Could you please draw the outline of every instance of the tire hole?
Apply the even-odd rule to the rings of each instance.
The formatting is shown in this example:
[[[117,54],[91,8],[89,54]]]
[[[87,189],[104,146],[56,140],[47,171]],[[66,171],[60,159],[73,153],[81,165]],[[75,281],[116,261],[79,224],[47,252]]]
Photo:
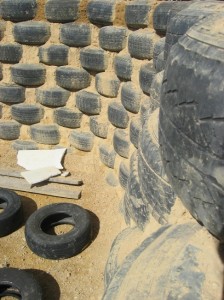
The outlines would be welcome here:
[[[2,299],[9,300],[18,299],[22,299],[19,289],[9,284],[0,284],[0,298]]]
[[[7,206],[7,202],[3,199],[0,198],[0,214],[4,211]]]
[[[41,224],[41,229],[46,233],[50,235],[62,235],[67,233],[74,229],[75,223],[72,217],[69,215],[65,213],[58,213],[45,218]]]

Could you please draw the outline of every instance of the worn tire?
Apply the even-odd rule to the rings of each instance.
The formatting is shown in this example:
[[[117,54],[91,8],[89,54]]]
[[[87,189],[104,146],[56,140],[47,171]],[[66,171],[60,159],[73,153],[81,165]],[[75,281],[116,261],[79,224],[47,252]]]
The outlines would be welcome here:
[[[98,93],[106,97],[110,97],[113,98],[117,97],[120,85],[120,81],[117,77],[117,76],[112,73],[102,72],[104,73],[100,73],[95,76],[95,87]]]
[[[127,188],[128,180],[128,179],[130,175],[130,170],[129,165],[125,162],[121,162],[119,168],[119,182],[122,188],[125,189]]]
[[[37,142],[25,140],[16,140],[16,141],[12,143],[12,148],[17,151],[24,150],[38,150],[38,145],[35,143]]]
[[[108,57],[106,52],[100,48],[87,47],[87,48],[82,49],[80,52],[80,61],[83,68],[88,70],[91,71],[98,72],[102,72],[106,70],[108,65]]]
[[[164,71],[160,71],[162,72],[157,73],[154,78],[151,85],[150,90],[150,94],[151,110],[153,111],[160,106],[160,102],[161,92],[162,85],[164,73]]]
[[[157,5],[153,13],[153,27],[157,33],[164,35],[166,34],[167,27],[167,23],[169,18],[169,13],[171,9],[175,6],[176,6],[176,2],[167,2],[169,1],[165,2],[159,3],[158,7]]]
[[[156,67],[157,59],[161,52],[163,52],[165,48],[165,37],[164,37],[160,39],[155,43],[153,53],[153,65],[155,69]]]
[[[139,117],[135,117],[137,118],[133,118],[130,123],[130,140],[133,145],[137,148],[138,148],[138,146],[139,138],[142,127],[141,122]]]
[[[127,112],[123,106],[123,105],[117,102],[111,102],[108,107],[108,118],[111,123],[116,127],[125,129],[126,128],[128,127],[129,119],[128,113]]]
[[[60,0],[47,0],[46,4],[45,5],[45,15],[46,19],[50,22],[61,23],[72,22],[78,19],[78,16],[80,0],[64,0],[63,2]]]
[[[15,192],[5,189],[0,188],[0,208],[4,210],[0,213],[0,237],[2,237],[8,235],[18,229],[21,224],[23,220],[23,216],[22,207],[20,196],[15,193]]]
[[[166,62],[164,58],[164,52],[165,51],[161,52],[157,58],[156,65],[156,72],[160,72],[164,70],[165,68]]]
[[[69,23],[67,24],[61,25],[60,32],[60,42],[68,46],[73,47],[82,47],[89,46],[91,43],[91,29],[89,25],[90,24],[81,24]]]
[[[19,138],[20,133],[20,129],[21,125],[18,122],[14,121],[0,121],[0,139],[7,140],[15,140]]]
[[[0,87],[0,102],[8,104],[19,103],[21,103],[25,101],[25,88],[17,85],[15,84],[1,84]]]
[[[40,88],[36,89],[36,98],[39,103],[45,106],[52,107],[54,108],[57,107],[65,106],[70,96],[70,92],[66,90],[59,87],[52,87],[54,88],[42,89]],[[1,92],[1,87],[0,89],[0,94]]]
[[[132,82],[127,82],[122,85],[121,92],[121,102],[127,111],[134,113],[138,113],[139,112],[141,99],[142,94],[140,89],[135,86]]]
[[[54,110],[54,122],[63,127],[70,128],[80,128],[81,124],[82,116],[83,114],[77,109],[76,108],[72,110],[68,108],[61,107]]]
[[[140,117],[141,125],[143,126],[146,121],[147,121],[149,117],[152,112],[151,103],[151,98],[149,96],[145,96],[142,101],[141,103],[140,112]]]
[[[105,144],[101,144],[100,146],[99,144],[99,154],[101,162],[105,165],[110,168],[114,168],[115,161],[116,155],[116,153],[112,147]]]
[[[89,152],[91,151],[94,145],[94,136],[91,132],[75,131],[75,130],[71,132],[70,137],[70,141],[71,145],[75,147],[77,149],[82,151]]]
[[[109,122],[104,120],[99,117],[101,116],[91,116],[90,119],[90,129],[93,134],[98,137],[106,139],[108,134],[108,132]]]
[[[103,25],[103,26],[107,25],[111,25],[113,23],[115,16],[115,9],[116,1],[112,0],[106,1],[106,2],[103,0],[92,0],[88,2],[87,9],[87,16],[91,23],[98,25]]]
[[[45,64],[50,65],[60,66],[67,65],[68,63],[68,57],[69,47],[68,47],[64,45],[50,45],[52,46],[45,47],[41,47],[40,46],[38,55],[39,57],[39,61]]]
[[[136,29],[148,27],[149,23],[149,13],[151,9],[151,8],[150,4],[144,1],[130,1],[132,2],[127,2],[125,9],[125,21],[128,27]]]
[[[22,103],[20,104],[15,104],[11,106],[11,112],[12,118],[18,122],[23,124],[30,125],[37,123],[39,123],[42,118],[43,118],[44,114],[44,109],[39,106],[32,104],[28,104]]]
[[[29,218],[26,223],[25,230],[25,238],[30,249],[39,256],[50,259],[63,259],[71,257],[83,251],[91,241],[91,222],[89,213],[84,209],[78,205],[66,203],[58,203],[45,206],[34,212]],[[51,228],[60,224],[69,224],[74,226],[74,228],[68,232],[60,236],[47,234],[47,231]]]
[[[118,77],[119,78],[123,80],[131,80],[132,72],[132,60],[130,55],[128,54],[124,54],[126,55],[119,55],[115,56],[114,61],[114,68],[115,72]]]
[[[96,115],[100,114],[101,110],[101,103],[100,96],[97,94],[83,90],[77,93],[76,94],[76,105],[80,111],[88,115]]]
[[[122,129],[117,129],[114,131],[113,140],[113,145],[114,149],[118,155],[119,154],[121,157],[128,158],[129,158],[130,147],[129,136],[127,132]]]
[[[46,71],[45,67],[41,64],[24,64],[20,63],[22,64],[17,64],[12,66],[11,68],[11,72],[12,80],[16,83],[20,85],[30,87],[43,85],[45,82],[46,75]]]
[[[57,125],[49,125],[35,124],[30,127],[30,135],[32,139],[33,140],[41,144],[54,145],[58,144],[60,141],[60,134]]]
[[[8,64],[14,64],[19,62],[22,57],[23,49],[22,51],[22,46],[17,44],[2,44],[4,45],[0,45],[0,62]]]
[[[102,28],[101,28],[99,32],[99,41],[100,47],[106,50],[114,52],[119,52],[123,50],[125,48],[127,40],[127,29],[123,27],[110,26],[106,26]]]
[[[140,86],[143,92],[147,94],[150,94],[150,88],[154,78],[156,74],[156,72],[151,62],[146,64],[142,65],[139,72],[139,80]]]
[[[133,32],[129,35],[128,44],[128,50],[131,56],[137,59],[149,59],[149,60],[153,58],[154,40],[154,33],[147,31],[142,30],[138,30],[134,32]]]
[[[14,22],[18,22],[30,20],[34,18],[36,14],[37,10],[37,1],[35,0],[5,0],[1,1],[1,12],[3,19]]]

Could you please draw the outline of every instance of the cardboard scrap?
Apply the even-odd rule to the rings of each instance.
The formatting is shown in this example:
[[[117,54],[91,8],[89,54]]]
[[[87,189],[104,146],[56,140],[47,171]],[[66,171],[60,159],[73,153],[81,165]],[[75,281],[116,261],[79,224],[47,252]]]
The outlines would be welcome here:
[[[54,167],[44,167],[46,168],[42,168],[35,170],[21,172],[21,174],[26,180],[26,181],[32,185],[35,184],[48,180],[50,178],[61,174],[61,171]]]

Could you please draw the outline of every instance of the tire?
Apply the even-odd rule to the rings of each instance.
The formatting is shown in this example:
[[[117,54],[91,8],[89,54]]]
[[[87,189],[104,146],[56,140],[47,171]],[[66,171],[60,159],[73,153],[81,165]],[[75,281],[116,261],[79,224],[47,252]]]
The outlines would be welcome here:
[[[130,146],[129,137],[127,133],[124,130],[120,129],[116,129],[113,136],[113,145],[114,149],[118,155],[119,154],[121,157],[128,158],[129,158]]]
[[[11,72],[12,80],[16,83],[23,86],[31,87],[40,86],[44,84],[45,82],[46,74],[46,70],[44,66],[40,64],[24,64],[20,63],[22,64],[17,64],[12,66],[11,68]]]
[[[116,75],[115,75],[112,73],[102,72],[104,73],[97,74],[95,77],[95,87],[98,93],[106,97],[114,98],[117,97],[120,85],[120,82]]]
[[[128,50],[131,56],[137,59],[149,59],[149,60],[153,58],[154,40],[154,33],[147,31],[141,30],[137,30],[129,35],[128,44]]]
[[[129,54],[124,54],[126,55],[119,55],[115,56],[114,61],[114,68],[115,72],[118,77],[119,78],[123,80],[131,80],[132,72],[132,62],[131,58]]]
[[[36,89],[36,96],[37,102],[38,102],[43,105],[49,107],[54,107],[52,108],[58,107],[65,106],[70,96],[70,92],[59,87],[52,87],[54,88],[42,89],[40,88]],[[1,86],[0,88],[0,95],[1,93]]]
[[[24,102],[25,100],[25,88],[17,85],[15,84],[1,84],[0,87],[0,102],[7,104],[20,103]]]
[[[58,67],[56,71],[56,83],[61,87],[69,90],[74,91],[80,90],[86,88],[90,85],[91,81],[91,78],[89,73],[85,70],[81,68],[65,67]]]
[[[19,62],[22,57],[22,51],[23,53],[22,47],[21,45],[13,44],[3,44],[5,45],[0,45],[0,62],[10,64],[14,64]]]
[[[101,103],[100,96],[97,94],[91,92],[85,91],[81,91],[77,93],[76,94],[76,106],[77,106],[79,110],[88,115],[96,115],[100,114],[101,110]]]
[[[130,123],[130,140],[133,145],[137,148],[138,148],[138,146],[139,138],[142,127],[141,122],[139,117],[135,117],[137,118],[133,118]]]
[[[59,0],[48,0],[45,5],[45,15],[46,19],[50,22],[57,23],[62,23],[71,22],[77,20],[79,15],[79,7],[80,1],[78,0],[65,0],[62,2]]]
[[[11,106],[11,114],[13,119],[22,124],[31,125],[37,123],[39,123],[41,119],[42,119],[44,115],[44,109],[36,105],[30,104],[26,104],[22,103],[20,104],[15,104]]]
[[[14,37],[15,41],[21,44],[30,45],[34,46],[35,45],[42,45],[46,43],[50,37],[51,33],[50,29],[50,25],[48,23],[39,21],[29,21],[25,22],[22,22],[14,25],[13,32]]]
[[[19,138],[20,133],[20,129],[21,125],[15,121],[0,121],[0,139],[7,140],[15,140]]]
[[[123,106],[123,105],[117,102],[111,102],[108,107],[108,118],[111,123],[116,127],[125,129],[126,128],[128,127],[129,119],[128,113],[127,112]]]
[[[5,189],[0,188],[0,208],[4,210],[0,213],[0,237],[6,236],[18,229],[21,224],[23,220],[22,207],[20,196],[18,196],[15,192]]]
[[[156,72],[151,62],[146,64],[142,65],[139,72],[139,80],[140,86],[142,90],[145,94],[150,94],[150,88],[153,80],[156,74]]]
[[[63,259],[71,257],[78,254],[86,248],[91,241],[91,222],[89,213],[84,209],[78,205],[65,203],[58,203],[45,206],[39,209],[32,214],[27,221],[25,227],[25,238],[30,249],[36,254],[41,257],[49,259]],[[69,224],[74,226],[74,228],[68,232],[60,236],[47,234],[48,230],[53,227],[62,224]]]
[[[18,22],[25,21],[33,19],[36,15],[37,9],[37,1],[35,0],[22,0],[24,1],[18,0],[3,0],[1,3],[1,10],[2,18],[6,20],[14,22]]]
[[[151,100],[149,96],[144,97],[141,103],[140,112],[140,117],[141,125],[143,126],[146,121],[148,120],[149,116],[152,112],[151,105]]]
[[[220,42],[219,33],[217,29],[218,21],[223,20],[223,16],[217,19],[217,14],[208,18],[190,29],[186,35],[173,47],[168,59],[162,92],[161,103],[160,124],[160,133],[161,153],[167,175],[175,191],[185,206],[193,216],[207,228],[210,232],[221,240],[224,240],[223,227],[223,220],[224,210],[222,198],[224,193],[221,172],[223,156],[224,157],[222,145],[223,135],[222,126],[222,121],[223,113],[221,107],[221,83],[219,79],[222,75],[223,69],[223,62],[215,60],[224,52],[223,46]],[[196,71],[195,67],[196,61],[201,67]],[[200,91],[195,92],[196,86],[200,86]],[[175,59],[175,68],[171,67]],[[186,45],[189,45],[187,52],[185,49]],[[186,91],[186,86],[192,87]],[[214,100],[211,105],[210,99]],[[170,151],[174,151],[172,156]],[[178,139],[178,143],[174,142]],[[208,86],[212,88],[207,89]]]
[[[175,299],[200,299],[201,294],[206,299],[221,299],[222,295],[222,285],[220,276],[222,265],[216,249],[213,245],[214,241],[200,225],[193,223],[187,223],[169,226],[162,226],[155,232],[149,236],[138,246],[133,251],[127,255],[112,277],[102,299],[104,300],[115,299],[156,299],[160,300],[172,298]],[[205,250],[204,245],[201,241],[208,240],[208,245],[209,251]],[[210,280],[216,282],[217,288],[211,288]],[[214,262],[217,266],[216,272],[214,269]],[[160,266],[156,271],[155,266]]]
[[[80,61],[83,68],[88,70],[91,71],[97,72],[101,72],[106,70],[108,65],[108,57],[105,51],[99,48],[87,47],[89,48],[85,48],[80,51]]]
[[[2,21],[0,21],[0,40],[2,40],[3,39],[6,28],[6,22]]]
[[[108,132],[109,122],[106,121],[102,119],[98,116],[91,116],[90,119],[90,129],[93,134],[98,137],[106,139],[108,134]]]
[[[68,47],[64,45],[54,45],[47,47],[43,47],[43,46],[39,48],[39,61],[47,65],[63,66],[68,64],[68,57],[69,47]]]
[[[151,9],[151,6],[147,3],[142,1],[142,2],[137,1],[133,1],[131,2],[127,2],[125,9],[125,21],[128,27],[136,29],[148,27],[149,23],[149,13]]]
[[[161,52],[164,52],[165,48],[165,37],[164,37],[160,39],[155,43],[153,54],[153,67],[156,68],[157,59]]]
[[[122,27],[111,26],[108,26],[101,28],[99,32],[99,41],[100,47],[106,50],[113,52],[119,52],[123,50],[126,46],[127,38],[127,29]]]
[[[127,111],[134,113],[138,113],[139,112],[141,99],[142,94],[140,89],[137,89],[135,85],[131,82],[127,82],[122,85],[121,92],[121,102]]]
[[[106,2],[103,0],[92,0],[88,2],[87,9],[87,16],[91,23],[98,25],[104,26],[108,25],[112,25],[113,22],[115,18],[115,9],[116,1],[112,0],[110,0]]]
[[[166,63],[164,57],[164,51],[160,53],[157,59],[156,66],[156,72],[160,72],[164,70],[165,69],[165,65]]]
[[[115,172],[109,172],[106,177],[105,179],[106,179],[107,184],[113,187],[117,187],[119,184],[119,182],[117,176],[113,173]]]
[[[44,299],[43,296],[42,289],[35,277],[34,278],[33,274],[27,271],[19,269],[11,268],[1,268],[0,271],[0,298],[4,298],[8,296],[13,298],[30,300],[34,299],[36,300],[40,300]]]
[[[12,148],[17,151],[24,150],[38,150],[38,146],[37,145],[34,141],[22,140],[16,140],[16,141],[12,143]]]
[[[121,186],[125,191],[126,187],[127,189],[128,179],[130,175],[130,169],[127,163],[123,162],[121,162],[119,168],[119,182]]]
[[[151,109],[153,111],[159,107],[160,107],[160,102],[161,92],[162,84],[164,73],[164,71],[160,71],[162,72],[157,73],[152,82],[150,89],[150,97],[151,105],[150,103]]]
[[[126,191],[124,198],[124,207],[127,214],[126,218],[131,219],[135,222],[138,227],[143,230],[145,226],[149,221],[149,212],[148,207],[145,200],[144,201],[144,196],[141,190],[140,184],[140,180],[138,174],[138,158],[137,151],[135,151],[132,155],[130,161],[130,173],[127,184]]]
[[[30,135],[32,139],[33,140],[41,144],[54,145],[58,144],[60,141],[60,134],[57,125],[49,125],[35,124],[37,125],[32,125],[30,128]]]
[[[115,161],[116,155],[116,153],[112,147],[105,144],[101,144],[100,146],[99,144],[99,154],[101,162],[106,166],[110,168],[114,168]]]
[[[166,34],[167,26],[168,19],[170,10],[175,6],[176,6],[176,2],[164,2],[162,3],[161,3],[157,6],[156,7],[153,14],[153,27],[158,34],[164,35]]]
[[[68,108],[65,108],[61,107],[63,108],[58,108],[54,110],[54,122],[63,127],[70,128],[80,128],[81,124],[82,116],[83,114],[77,109],[76,108],[72,110]]]
[[[94,136],[91,132],[73,131],[72,131],[70,135],[70,141],[71,145],[75,147],[77,149],[82,151],[89,152],[91,151],[94,145]]]
[[[73,47],[82,47],[89,46],[91,43],[91,29],[89,25],[90,24],[81,24],[69,23],[67,24],[61,25],[60,32],[60,42],[68,46]]]

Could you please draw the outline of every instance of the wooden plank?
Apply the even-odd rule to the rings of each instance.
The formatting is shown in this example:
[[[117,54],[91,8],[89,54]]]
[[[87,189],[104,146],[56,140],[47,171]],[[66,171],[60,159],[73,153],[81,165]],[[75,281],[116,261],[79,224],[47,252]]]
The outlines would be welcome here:
[[[53,183],[44,185],[39,185],[31,188],[29,184],[23,178],[9,177],[0,175],[0,187],[19,191],[23,191],[27,192],[32,193],[47,195],[59,197],[73,199],[80,199],[81,195],[81,191],[65,189],[56,187],[56,184]]]
[[[51,178],[47,181],[54,183],[63,184],[71,185],[75,185],[79,186],[83,184],[83,182],[82,180],[78,180],[70,178],[54,177],[55,178]],[[5,176],[7,176],[19,178],[23,178],[20,173],[21,172],[11,169],[1,169],[0,167],[0,175]]]

